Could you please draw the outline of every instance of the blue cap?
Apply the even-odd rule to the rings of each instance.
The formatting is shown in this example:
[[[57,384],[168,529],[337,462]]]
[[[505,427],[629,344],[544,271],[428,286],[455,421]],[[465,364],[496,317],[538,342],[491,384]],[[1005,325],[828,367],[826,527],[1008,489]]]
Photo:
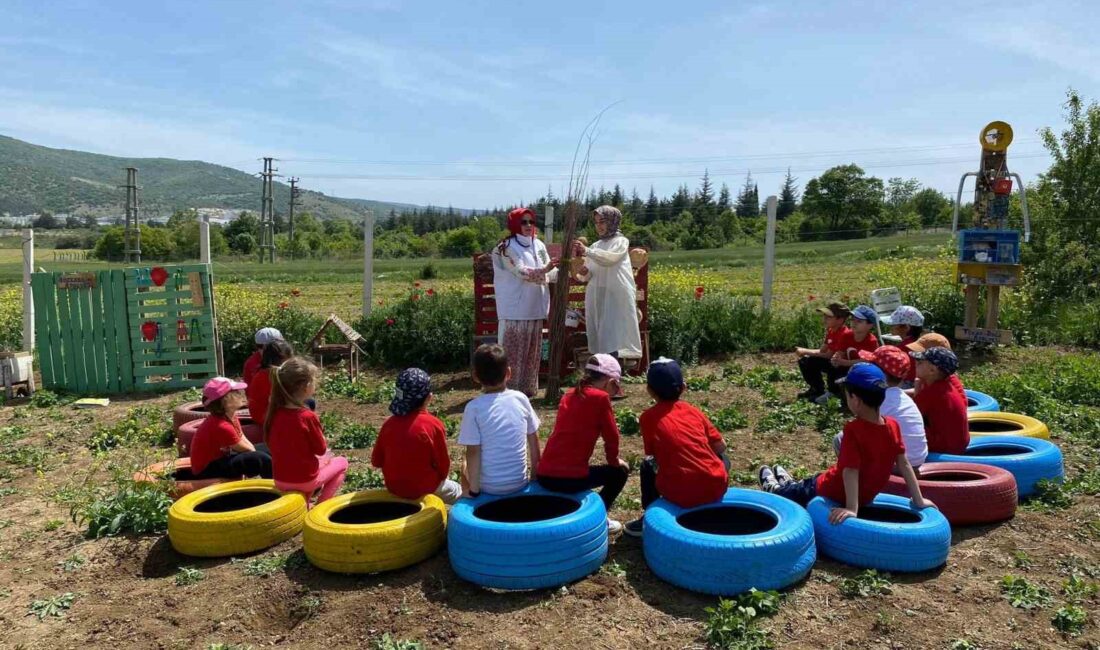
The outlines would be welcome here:
[[[656,360],[652,361],[647,372],[647,385],[662,399],[670,400],[678,397],[684,384],[682,370],[676,361],[661,356]]]
[[[877,314],[874,309],[866,305],[860,305],[852,310],[851,315],[852,318],[869,322],[873,324],[877,322],[878,318]]]
[[[887,387],[885,374],[879,367],[873,364],[864,362],[853,364],[845,377],[840,378],[836,380],[837,384],[845,383],[862,389],[875,390],[885,390]]]
[[[427,372],[418,368],[410,368],[401,372],[396,381],[395,395],[390,404],[389,409],[394,415],[401,416],[407,415],[420,406],[431,392],[431,379]]]
[[[935,347],[926,349],[922,352],[911,352],[910,356],[915,359],[928,361],[948,375],[954,374],[958,368],[958,359],[955,353],[947,348]]]

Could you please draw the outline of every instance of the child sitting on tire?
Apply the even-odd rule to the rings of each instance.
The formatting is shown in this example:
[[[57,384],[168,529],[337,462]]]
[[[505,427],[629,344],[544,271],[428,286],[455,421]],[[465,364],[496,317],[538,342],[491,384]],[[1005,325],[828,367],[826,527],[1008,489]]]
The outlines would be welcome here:
[[[537,468],[537,480],[546,489],[560,492],[573,493],[600,488],[599,495],[608,513],[627,481],[629,466],[619,455],[620,435],[607,388],[621,379],[619,363],[609,354],[598,354],[590,357],[585,365],[585,374],[576,387],[562,398],[553,430],[542,453]],[[606,464],[590,466],[589,462],[597,439],[603,437]],[[622,531],[622,523],[608,518],[608,528],[611,535]]]
[[[344,456],[331,456],[318,416],[304,404],[315,392],[320,372],[312,362],[300,357],[293,357],[271,371],[273,386],[263,429],[265,442],[272,453],[274,485],[281,491],[301,492],[304,496],[309,507],[313,493],[319,491],[316,503],[320,503],[336,495],[345,478],[348,462]]]
[[[844,372],[860,360],[859,353],[872,352],[879,347],[878,339],[873,333],[877,320],[877,314],[872,308],[866,305],[860,305],[851,311],[851,327],[846,334],[842,335],[838,345],[840,349],[835,352],[830,360],[831,364]]]
[[[919,477],[919,468],[926,460],[928,449],[923,417],[910,396],[900,388],[903,378],[908,375],[913,364],[907,352],[898,347],[886,345],[880,347],[873,352],[860,351],[859,355],[861,360],[875,364],[884,373],[887,387],[884,401],[879,410],[881,416],[895,420],[899,426],[906,456],[915,472]],[[834,449],[839,456],[843,433],[838,433],[833,440]]]
[[[911,352],[923,352],[932,348],[944,348],[948,350],[952,350],[952,346],[946,337],[938,333],[930,332],[922,335],[917,341],[906,346],[906,349]],[[964,386],[957,373],[953,373],[947,378],[953,388],[965,401],[967,398]],[[911,366],[911,372],[907,379],[915,384],[916,372],[916,365],[914,362]],[[915,388],[907,390],[911,398],[916,391]]]
[[[839,394],[836,379],[843,376],[848,369],[835,366],[832,362],[833,357],[846,349],[845,343],[851,338],[851,330],[845,325],[851,312],[847,306],[841,303],[831,303],[816,310],[822,315],[825,332],[824,342],[819,350],[797,347],[795,351],[799,369],[808,386],[807,390],[799,394],[799,398],[808,400],[823,405],[827,402],[830,393]]]
[[[689,508],[720,500],[726,492],[730,462],[726,455],[726,445],[721,435],[703,412],[680,398],[685,388],[682,371],[675,361],[661,357],[651,363],[647,373],[647,392],[657,402],[639,417],[646,457],[640,467],[642,508],[646,508],[660,497],[676,505]],[[643,534],[643,518],[625,524],[625,533],[638,538]]]
[[[843,505],[832,509],[828,520],[835,525],[858,515],[860,507],[871,502],[886,484],[895,466],[906,482],[914,507],[920,509],[935,505],[922,496],[915,474],[906,457],[899,427],[894,419],[881,417],[879,409],[886,396],[886,380],[883,371],[869,363],[857,363],[842,380],[847,406],[856,417],[845,425],[837,463],[825,471],[800,481],[795,481],[784,468],[763,466],[759,469],[759,479],[764,490],[792,500],[805,507],[815,496],[821,496]]]
[[[244,383],[251,384],[254,376],[261,366],[263,348],[273,342],[283,340],[283,336],[279,330],[269,327],[265,327],[256,332],[254,338],[255,347],[253,352],[244,363],[242,375]]]
[[[271,369],[279,366],[295,355],[293,349],[285,340],[278,339],[264,346],[261,356],[260,368],[254,373],[246,391],[250,416],[255,424],[262,427],[265,421],[269,402],[272,392]]]
[[[963,454],[970,442],[968,424],[967,401],[964,394],[954,388],[949,379],[958,369],[958,359],[950,349],[933,347],[921,352],[911,352],[910,356],[916,361],[917,388],[913,398],[924,419],[929,451],[938,453]]]
[[[476,498],[483,492],[494,495],[504,495],[516,492],[526,487],[540,457],[538,433],[540,422],[526,395],[506,387],[511,374],[507,356],[502,346],[494,343],[478,346],[474,355],[472,372],[474,380],[481,384],[482,394],[469,402],[463,413],[458,442],[466,447],[463,480],[463,496]]]
[[[923,333],[924,316],[917,308],[907,305],[900,305],[892,314],[881,319],[881,323],[889,326],[891,334],[901,338],[900,347],[905,347],[917,341]]]
[[[203,406],[210,412],[209,417],[203,419],[192,439],[191,448],[191,471],[196,479],[257,477],[272,478],[272,460],[266,445],[254,445],[244,436],[236,412],[245,405],[244,383],[234,382],[224,377],[216,377],[206,382],[202,395]]]
[[[397,378],[395,395],[389,406],[392,415],[383,423],[371,455],[371,464],[382,471],[386,489],[392,494],[401,498],[418,500],[427,494],[434,494],[448,505],[454,504],[461,495],[461,486],[448,478],[450,463],[446,439],[446,430],[442,421],[427,411],[433,398],[431,379],[427,372],[418,368],[410,368],[401,372]]]

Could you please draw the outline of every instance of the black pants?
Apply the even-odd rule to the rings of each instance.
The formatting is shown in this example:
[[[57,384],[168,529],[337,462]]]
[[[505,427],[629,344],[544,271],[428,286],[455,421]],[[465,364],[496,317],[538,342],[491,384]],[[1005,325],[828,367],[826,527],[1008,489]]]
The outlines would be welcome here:
[[[657,471],[658,467],[656,461],[653,457],[646,457],[642,462],[640,468],[641,500],[643,509],[647,509],[649,505],[661,497],[656,485]]]
[[[233,453],[221,457],[210,462],[196,478],[204,479],[209,478],[239,478],[243,476],[250,477],[272,478],[272,460],[268,448],[263,444],[256,444],[256,451]]]
[[[847,368],[834,367],[828,358],[812,356],[803,356],[797,362],[802,375],[810,390],[817,394],[824,394],[827,390],[836,395],[842,395],[839,386],[835,383],[838,378],[844,377],[847,373]]]
[[[794,480],[783,484],[771,493],[784,497],[795,502],[804,507],[817,496],[816,486],[816,482],[820,474],[816,474],[803,480]]]
[[[549,490],[559,492],[574,493],[586,490],[600,488],[599,495],[609,513],[612,506],[625,485],[630,471],[618,465],[601,465],[599,466],[590,466],[588,476],[581,478],[564,478],[539,475],[537,479],[540,485]]]

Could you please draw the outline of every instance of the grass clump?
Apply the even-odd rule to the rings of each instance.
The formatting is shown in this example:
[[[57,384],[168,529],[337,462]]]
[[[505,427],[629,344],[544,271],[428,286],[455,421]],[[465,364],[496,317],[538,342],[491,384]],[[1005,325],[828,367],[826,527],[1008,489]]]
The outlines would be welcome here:
[[[369,467],[362,469],[349,469],[346,474],[344,483],[341,487],[341,493],[348,493],[371,489],[377,489],[384,488],[384,479],[382,473],[376,469]]]
[[[122,446],[137,444],[164,446],[172,441],[172,432],[164,413],[152,406],[143,406],[129,409],[123,419],[113,424],[97,427],[88,443],[88,448],[95,452],[104,452]]]
[[[147,535],[164,532],[167,528],[167,514],[172,501],[163,486],[146,483],[137,483],[117,477],[115,481],[107,486],[76,495],[70,506],[70,515],[74,523],[87,526],[86,535],[92,539],[123,534]]]
[[[29,607],[28,615],[35,615],[40,621],[48,617],[55,617],[60,618],[65,616],[65,612],[71,608],[72,604],[76,597],[73,593],[67,592],[62,594],[48,598],[36,600],[31,603]]]
[[[420,642],[396,638],[389,633],[385,633],[380,637],[375,639],[372,646],[373,650],[422,650],[424,646]]]
[[[175,585],[180,587],[194,585],[206,578],[203,571],[194,567],[186,566],[180,568],[174,577],[174,581]]]
[[[1011,575],[1007,575],[1002,578],[1001,585],[1001,591],[1013,607],[1030,610],[1036,608],[1049,606],[1053,601],[1053,597],[1049,591],[1042,587],[1031,583],[1025,579]]]
[[[760,591],[753,589],[732,599],[720,599],[717,607],[706,607],[705,638],[709,647],[721,650],[761,650],[773,647],[767,631],[758,627],[758,623],[761,618],[772,616],[778,612],[781,596],[775,591]]]
[[[838,588],[841,594],[847,598],[852,599],[892,593],[892,583],[888,573],[881,573],[872,569],[867,569],[854,578],[845,578],[839,583]]]
[[[629,408],[620,408],[615,410],[615,418],[621,435],[628,436],[635,436],[640,434],[640,421],[638,413]]]
[[[335,449],[363,449],[371,447],[377,438],[377,429],[373,426],[355,422],[340,414],[331,411],[322,413],[320,420],[331,446]]]
[[[1069,636],[1074,636],[1082,632],[1087,621],[1087,612],[1079,606],[1075,605],[1067,605],[1058,609],[1051,620],[1053,626],[1060,632]]]

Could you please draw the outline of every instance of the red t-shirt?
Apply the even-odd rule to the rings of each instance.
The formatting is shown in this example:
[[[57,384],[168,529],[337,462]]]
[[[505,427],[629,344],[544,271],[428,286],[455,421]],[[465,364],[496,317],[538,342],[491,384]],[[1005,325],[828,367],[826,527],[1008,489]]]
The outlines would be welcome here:
[[[193,436],[191,446],[191,473],[200,474],[207,466],[211,462],[218,458],[229,454],[229,448],[239,443],[242,435],[236,416],[231,421],[221,416],[213,414],[203,420]]]
[[[845,425],[837,463],[818,476],[816,486],[818,495],[833,500],[843,507],[846,503],[846,493],[843,480],[843,470],[848,468],[859,469],[859,504],[863,505],[872,501],[888,481],[898,455],[905,452],[898,423],[893,418],[885,417],[883,426],[859,419],[852,420]]]
[[[655,457],[658,467],[656,486],[662,497],[681,507],[693,507],[719,500],[726,492],[728,481],[726,469],[711,447],[711,443],[723,442],[721,435],[702,411],[687,402],[676,400],[672,401],[660,401],[641,415],[640,422],[645,454]]]
[[[582,478],[588,475],[589,461],[598,438],[603,438],[606,461],[610,466],[618,463],[620,436],[609,395],[605,391],[585,386],[569,392],[561,399],[554,428],[541,455],[537,470],[538,475],[559,478]]]
[[[964,404],[968,404],[968,399],[966,395],[964,386],[957,374],[951,374],[947,379],[950,383],[952,388],[962,397]]]
[[[255,373],[246,390],[249,413],[255,424],[263,426],[266,416],[271,394],[271,385],[269,369],[259,369]]]
[[[970,441],[968,426],[967,401],[964,395],[947,380],[941,380],[921,387],[913,398],[924,419],[929,452],[960,454],[964,453]]]
[[[844,343],[851,334],[851,329],[846,326],[841,326],[840,328],[834,329],[827,329],[825,336],[825,344],[830,352],[835,352],[846,349]]]
[[[319,464],[318,457],[326,453],[327,447],[320,421],[314,412],[306,408],[280,408],[274,413],[267,442],[272,459],[274,480],[289,483],[305,483],[313,480],[318,476]]]
[[[846,330],[840,337],[838,350],[846,354],[846,358],[850,360],[858,360],[858,351],[862,350],[873,352],[879,347],[877,337],[872,333],[868,333],[866,337],[861,341],[856,341],[854,337],[854,333],[851,329],[845,328]],[[854,353],[848,352],[854,348],[857,352]]]
[[[450,468],[450,461],[446,440],[446,430],[440,419],[421,409],[403,416],[391,416],[383,423],[371,455],[372,466],[382,469],[386,490],[399,497],[409,499],[417,499],[434,492],[448,475]]]
[[[260,367],[261,361],[261,351],[257,350],[250,355],[244,363],[242,375],[243,381],[248,384],[251,384],[254,375]]]

